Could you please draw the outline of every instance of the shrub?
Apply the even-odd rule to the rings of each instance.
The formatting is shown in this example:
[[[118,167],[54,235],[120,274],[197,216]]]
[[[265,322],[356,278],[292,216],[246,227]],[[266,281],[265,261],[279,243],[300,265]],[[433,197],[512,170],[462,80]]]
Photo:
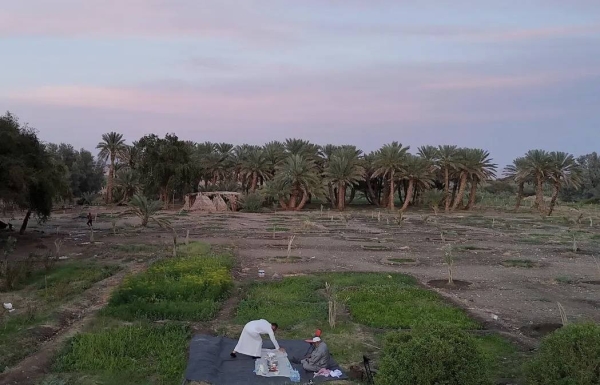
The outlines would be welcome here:
[[[535,356],[525,368],[528,385],[593,385],[600,384],[600,326],[592,323],[585,324],[572,324],[560,329],[543,339],[539,350]]]
[[[387,335],[376,381],[377,385],[484,385],[491,384],[490,376],[487,369],[487,363],[484,355],[477,346],[475,339],[466,332],[452,327],[433,324],[429,324],[415,329],[410,332],[394,332]]]
[[[258,192],[253,192],[243,196],[241,201],[242,209],[246,212],[251,212],[255,213],[258,212],[262,212],[263,204],[265,200],[264,196]]]

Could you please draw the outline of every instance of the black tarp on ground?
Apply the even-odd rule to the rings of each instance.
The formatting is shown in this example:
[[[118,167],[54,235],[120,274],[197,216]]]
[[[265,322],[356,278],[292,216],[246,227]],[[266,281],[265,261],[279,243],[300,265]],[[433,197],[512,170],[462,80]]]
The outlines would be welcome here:
[[[233,358],[229,355],[236,345],[237,340],[217,336],[197,335],[191,340],[190,351],[186,375],[187,381],[201,381],[216,385],[272,385],[291,384],[290,379],[285,377],[269,377],[257,376],[254,372],[254,358],[238,354],[237,358]],[[293,357],[302,358],[307,352],[309,344],[301,340],[278,340],[281,346],[285,348],[289,358]],[[313,373],[306,373],[300,364],[291,364],[295,369],[299,371],[301,378],[300,384],[306,384],[310,378],[316,383],[338,379],[344,379],[348,377],[335,378],[319,376],[313,379]],[[270,340],[264,340],[263,349],[275,349]],[[330,369],[340,369],[338,365],[332,360]]]

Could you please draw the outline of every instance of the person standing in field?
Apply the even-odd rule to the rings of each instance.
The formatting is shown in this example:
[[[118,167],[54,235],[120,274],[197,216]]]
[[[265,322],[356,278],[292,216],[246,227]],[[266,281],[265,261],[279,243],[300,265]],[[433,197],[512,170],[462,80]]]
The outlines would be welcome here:
[[[90,211],[87,216],[87,226],[89,227],[93,227],[93,219],[92,214]]]
[[[237,344],[234,350],[230,353],[231,357],[236,358],[238,353],[250,356],[254,358],[258,358],[261,356],[262,342],[261,334],[268,334],[275,348],[283,352],[285,349],[281,348],[275,338],[274,333],[278,328],[277,323],[271,323],[263,319],[248,322],[244,327]]]

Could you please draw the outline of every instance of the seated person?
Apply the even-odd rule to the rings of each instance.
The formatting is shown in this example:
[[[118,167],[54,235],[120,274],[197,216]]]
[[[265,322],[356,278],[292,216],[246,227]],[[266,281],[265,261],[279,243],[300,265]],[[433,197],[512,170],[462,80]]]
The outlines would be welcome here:
[[[320,337],[314,337],[311,342],[314,344],[315,348],[308,357],[300,361],[304,369],[311,372],[317,372],[322,369],[328,368],[330,360],[330,354],[327,345],[322,341]]]

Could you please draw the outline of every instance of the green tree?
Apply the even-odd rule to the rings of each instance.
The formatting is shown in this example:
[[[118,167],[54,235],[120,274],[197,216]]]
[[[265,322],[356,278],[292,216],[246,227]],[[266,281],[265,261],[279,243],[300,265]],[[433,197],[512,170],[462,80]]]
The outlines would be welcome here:
[[[456,170],[458,163],[457,159],[458,153],[458,147],[454,145],[440,145],[437,149],[436,158],[436,162],[438,166],[443,173],[443,178],[445,198],[445,211],[448,212],[450,211],[451,200],[450,189],[450,174]]]
[[[433,164],[430,160],[415,155],[407,154],[404,167],[401,173],[401,179],[408,182],[405,199],[401,210],[405,212],[413,198],[415,190],[419,189],[422,190],[427,190],[434,184],[433,177],[433,173],[434,169]]]
[[[387,204],[390,210],[394,210],[394,198],[395,188],[394,181],[398,178],[398,174],[403,172],[403,168],[406,160],[406,155],[409,147],[405,147],[398,142],[391,142],[393,143],[384,145],[381,149],[376,152],[374,162],[373,164],[375,169],[373,176],[381,176],[387,179],[389,186],[389,195],[387,199]]]
[[[504,171],[504,175],[509,178],[513,180],[518,186],[517,190],[517,194],[515,208],[515,212],[519,209],[522,202],[523,197],[524,193],[524,187],[525,183],[530,183],[533,181],[530,174],[524,172],[526,161],[524,157],[520,157],[513,160],[513,163],[505,167]]]
[[[139,193],[141,185],[137,172],[129,168],[121,170],[117,173],[115,184],[117,188],[121,189],[123,193],[122,202],[129,200],[132,196]]]
[[[359,157],[361,152],[351,148],[339,148],[334,150],[326,166],[324,174],[327,182],[337,187],[337,207],[340,211],[344,210],[346,202],[346,190],[348,186],[353,186],[357,185],[359,181],[363,179],[365,171]]]
[[[241,163],[241,174],[250,179],[250,191],[255,192],[258,184],[259,178],[264,181],[269,180],[270,178],[269,170],[270,168],[268,159],[265,156],[264,151],[260,148],[253,148],[248,153],[244,160]]]
[[[549,177],[553,167],[553,162],[549,152],[542,150],[529,150],[526,154],[517,177],[518,180],[523,180],[532,179],[535,181],[536,191],[536,206],[541,213],[545,213],[545,207],[543,189],[544,184]]]
[[[493,163],[489,153],[482,149],[468,149],[464,165],[470,182],[469,200],[465,209],[469,210],[475,204],[477,188],[480,183],[495,177],[496,173],[497,165]]]
[[[281,207],[286,210],[300,210],[303,208],[311,194],[319,196],[323,193],[322,182],[315,161],[304,158],[302,155],[289,155],[278,168],[275,177],[268,185],[267,191],[270,195],[279,200]]]
[[[7,112],[4,116],[0,117],[0,199],[6,204],[12,204],[26,211],[20,231],[22,235],[25,231],[31,216],[34,212],[40,221],[46,220],[50,216],[54,198],[68,190],[68,183],[64,166],[54,159],[39,140],[34,130],[26,125],[21,126],[17,117]]]
[[[107,187],[106,203],[112,202],[112,192],[115,173],[115,164],[117,160],[122,157],[126,149],[126,145],[122,134],[114,132],[110,132],[102,135],[102,141],[95,147],[100,150],[98,157],[105,161],[109,159],[109,171]]]
[[[572,186],[576,188],[580,187],[582,182],[581,170],[573,155],[563,152],[552,152],[549,154],[551,167],[548,175],[553,187],[553,191],[548,212],[549,217],[552,213],[554,208],[559,194],[562,188]]]

